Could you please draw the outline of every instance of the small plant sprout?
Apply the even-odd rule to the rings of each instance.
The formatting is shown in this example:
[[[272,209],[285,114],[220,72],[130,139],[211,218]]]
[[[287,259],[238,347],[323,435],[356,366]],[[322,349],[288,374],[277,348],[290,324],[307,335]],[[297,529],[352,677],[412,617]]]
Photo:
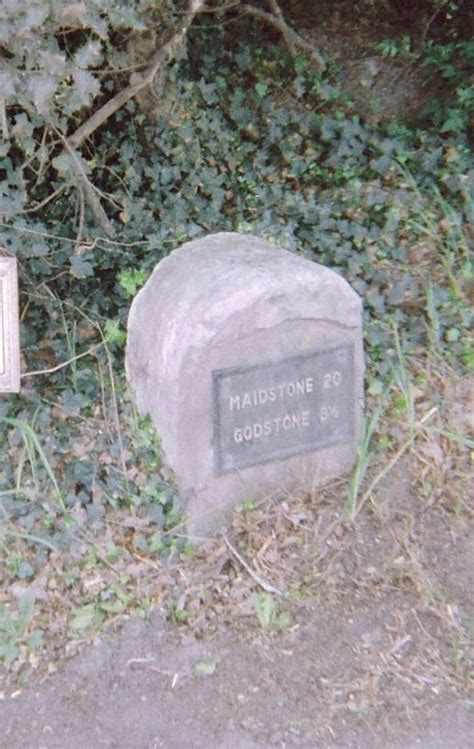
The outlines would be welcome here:
[[[42,643],[42,630],[31,630],[30,626],[35,613],[35,603],[34,596],[29,593],[25,593],[20,598],[18,604],[18,611],[15,613],[8,607],[4,604],[0,603],[0,663],[2,660],[8,669],[18,657],[22,648],[33,651],[39,648]]]
[[[135,269],[133,270],[129,270],[123,271],[119,274],[118,279],[121,286],[129,297],[133,297],[146,280],[148,276],[148,272],[145,270],[139,270]]]
[[[19,430],[21,434],[28,457],[33,477],[36,483],[38,483],[37,474],[37,459],[42,464],[53,487],[57,499],[57,503],[62,511],[66,511],[63,495],[47,457],[33,428],[26,422],[17,418],[0,416],[0,421]],[[21,480],[19,473],[19,482]],[[18,485],[17,490],[20,490]]]
[[[361,438],[358,447],[356,464],[352,474],[347,494],[345,506],[345,517],[350,522],[354,521],[357,509],[357,501],[362,484],[364,480],[371,461],[372,452],[371,452],[373,436],[377,430],[384,407],[380,404],[375,410],[371,416],[366,416],[364,422]]]
[[[264,631],[269,632],[276,631],[287,628],[291,622],[287,612],[279,612],[272,595],[264,591],[252,595],[251,602],[261,627]]]
[[[393,332],[398,363],[394,372],[394,381],[401,394],[398,404],[403,408],[406,414],[408,426],[412,433],[415,425],[415,408],[413,396],[413,389],[410,376],[402,349],[399,333],[397,328],[394,324]]]

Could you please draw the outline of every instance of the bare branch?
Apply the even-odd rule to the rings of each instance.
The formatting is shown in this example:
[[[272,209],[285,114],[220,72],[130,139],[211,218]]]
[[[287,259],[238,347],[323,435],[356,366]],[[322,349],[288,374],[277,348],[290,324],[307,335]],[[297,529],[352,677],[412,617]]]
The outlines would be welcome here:
[[[219,6],[209,7],[207,8],[203,7],[197,12],[208,14],[223,14],[229,10],[236,7],[240,5],[240,0],[230,0],[230,2]],[[183,11],[176,10],[173,12],[177,15],[182,16],[188,15],[190,11]]]
[[[6,112],[6,102],[4,96],[0,96],[0,126],[2,138],[4,142],[8,141],[10,137],[9,133],[7,117]],[[4,56],[0,50],[0,68],[3,68],[5,64]]]
[[[87,350],[66,361],[51,368],[39,370],[32,371],[21,374],[21,378],[24,378],[42,375],[54,373],[66,367],[82,358],[93,354],[100,348],[105,345],[103,341],[94,345]]]
[[[114,236],[114,230],[100,202],[98,195],[98,191],[90,181],[88,177],[85,165],[82,158],[74,149],[71,145],[70,140],[64,137],[58,132],[59,136],[63,142],[72,159],[72,163],[78,179],[79,185],[79,189],[83,192],[84,198],[94,215],[99,226],[108,236]]]
[[[296,47],[306,52],[321,73],[325,71],[326,65],[321,55],[314,46],[304,39],[285,22],[280,8],[277,4],[276,0],[271,0],[271,8],[278,8],[277,14],[268,12],[247,4],[241,4],[241,10],[246,14],[251,15],[273,26],[282,34],[291,53],[293,54]]]
[[[204,7],[207,0],[190,0],[186,19],[180,29],[154,54],[149,65],[142,75],[135,75],[130,84],[99,109],[68,138],[64,139],[65,147],[72,155],[84,197],[94,215],[99,226],[108,236],[113,236],[114,230],[101,204],[96,190],[88,178],[80,156],[74,150],[81,146],[83,142],[125,104],[151,83],[158,72],[165,64],[173,58],[184,40],[195,17]]]
[[[142,75],[137,76],[133,82],[115,96],[95,113],[69,137],[69,144],[73,147],[77,147],[117,111],[144,88],[150,84],[160,69],[173,58],[184,40],[191,25],[196,15],[205,6],[206,0],[191,0],[187,17],[180,29],[154,55],[148,67]]]
[[[275,17],[282,25],[286,27],[287,25],[280,7],[278,4],[277,0],[267,0],[271,11]],[[285,41],[291,54],[294,56],[296,52],[294,41],[289,35],[284,32],[282,32],[284,35]]]
[[[5,97],[0,97],[0,126],[2,134],[2,138],[5,142],[9,140],[9,134],[8,123],[6,113]]]
[[[34,206],[30,208],[24,209],[11,214],[8,214],[0,212],[0,217],[15,217],[20,215],[29,214],[38,211],[54,199],[59,195],[66,189],[66,185],[62,185],[58,188],[51,194],[43,200]]]
[[[94,215],[99,226],[108,236],[113,236],[115,232],[102,206],[99,198],[95,190],[93,185],[87,177],[82,173],[77,172],[86,202]]]

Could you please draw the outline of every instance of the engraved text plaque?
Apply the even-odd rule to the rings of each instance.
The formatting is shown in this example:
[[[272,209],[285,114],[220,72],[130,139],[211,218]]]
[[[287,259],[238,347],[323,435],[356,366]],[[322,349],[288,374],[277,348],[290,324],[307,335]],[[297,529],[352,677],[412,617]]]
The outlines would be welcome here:
[[[20,386],[19,327],[19,315],[16,259],[12,258],[0,257],[0,392],[19,392]]]
[[[354,440],[355,421],[354,347],[352,343],[340,343],[321,347],[313,351],[278,361],[267,362],[250,366],[222,369],[213,372],[214,446],[216,473],[221,474],[346,442]]]

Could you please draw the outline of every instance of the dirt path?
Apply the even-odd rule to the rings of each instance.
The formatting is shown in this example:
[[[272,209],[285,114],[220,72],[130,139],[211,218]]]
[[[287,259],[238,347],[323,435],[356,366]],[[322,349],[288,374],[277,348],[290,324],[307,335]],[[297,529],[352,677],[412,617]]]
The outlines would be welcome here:
[[[0,703],[0,749],[41,749],[106,747],[110,749],[255,749],[259,747],[335,747],[411,749],[467,749],[473,745],[474,703],[472,687],[472,627],[474,611],[474,541],[471,518],[468,512],[455,512],[448,493],[428,501],[414,493],[409,460],[399,463],[387,482],[381,482],[372,509],[361,512],[353,528],[333,522],[341,517],[341,498],[337,493],[319,494],[319,502],[305,497],[249,510],[235,518],[232,539],[249,561],[285,593],[280,598],[264,594],[219,539],[180,564],[164,599],[166,605],[146,619],[130,618],[121,628],[102,635],[69,660],[60,662],[58,672],[11,697],[6,691]],[[180,625],[169,620],[172,610],[188,611]]]
[[[11,749],[36,749],[102,747],[118,749],[138,748],[255,749],[259,747],[369,747],[464,749],[472,745],[472,712],[441,694],[428,711],[418,712],[411,687],[406,689],[406,709],[395,716],[392,712],[374,724],[371,709],[350,701],[336,709],[326,704],[325,676],[329,681],[366,657],[360,650],[360,632],[363,628],[366,642],[379,640],[383,623],[393,617],[392,602],[374,612],[362,611],[353,622],[329,620],[323,615],[275,642],[258,636],[252,643],[224,635],[207,642],[178,643],[176,635],[157,615],[148,622],[131,621],[120,637],[97,641],[48,683],[0,704],[2,731],[0,746]],[[215,669],[214,674],[198,673],[199,663]]]

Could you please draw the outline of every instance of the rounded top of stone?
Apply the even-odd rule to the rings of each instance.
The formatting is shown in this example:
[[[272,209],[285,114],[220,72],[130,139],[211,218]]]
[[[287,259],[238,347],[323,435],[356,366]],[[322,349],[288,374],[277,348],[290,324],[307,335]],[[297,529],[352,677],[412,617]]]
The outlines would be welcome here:
[[[353,305],[360,311],[360,298],[339,274],[326,267],[255,236],[231,232],[222,232],[185,243],[158,264],[147,285],[153,285],[160,279],[160,284],[171,284],[176,281],[176,292],[180,298],[186,297],[188,305],[192,303],[194,309],[204,307],[209,315],[212,308],[220,308],[224,302],[226,309],[235,311],[242,305],[247,307],[252,300],[274,299],[281,294],[288,300],[304,291],[310,294],[313,300],[327,288],[337,289],[340,302],[344,302],[345,316]]]
[[[244,338],[256,331],[275,329],[283,323],[305,320],[337,325],[347,330],[361,328],[361,299],[340,275],[332,270],[254,236],[223,232],[189,242],[174,251],[157,265],[150,278],[134,299],[129,315],[126,366],[130,382],[143,377],[156,378],[156,358],[159,351],[161,376],[172,376],[191,351],[203,351],[206,347]]]

